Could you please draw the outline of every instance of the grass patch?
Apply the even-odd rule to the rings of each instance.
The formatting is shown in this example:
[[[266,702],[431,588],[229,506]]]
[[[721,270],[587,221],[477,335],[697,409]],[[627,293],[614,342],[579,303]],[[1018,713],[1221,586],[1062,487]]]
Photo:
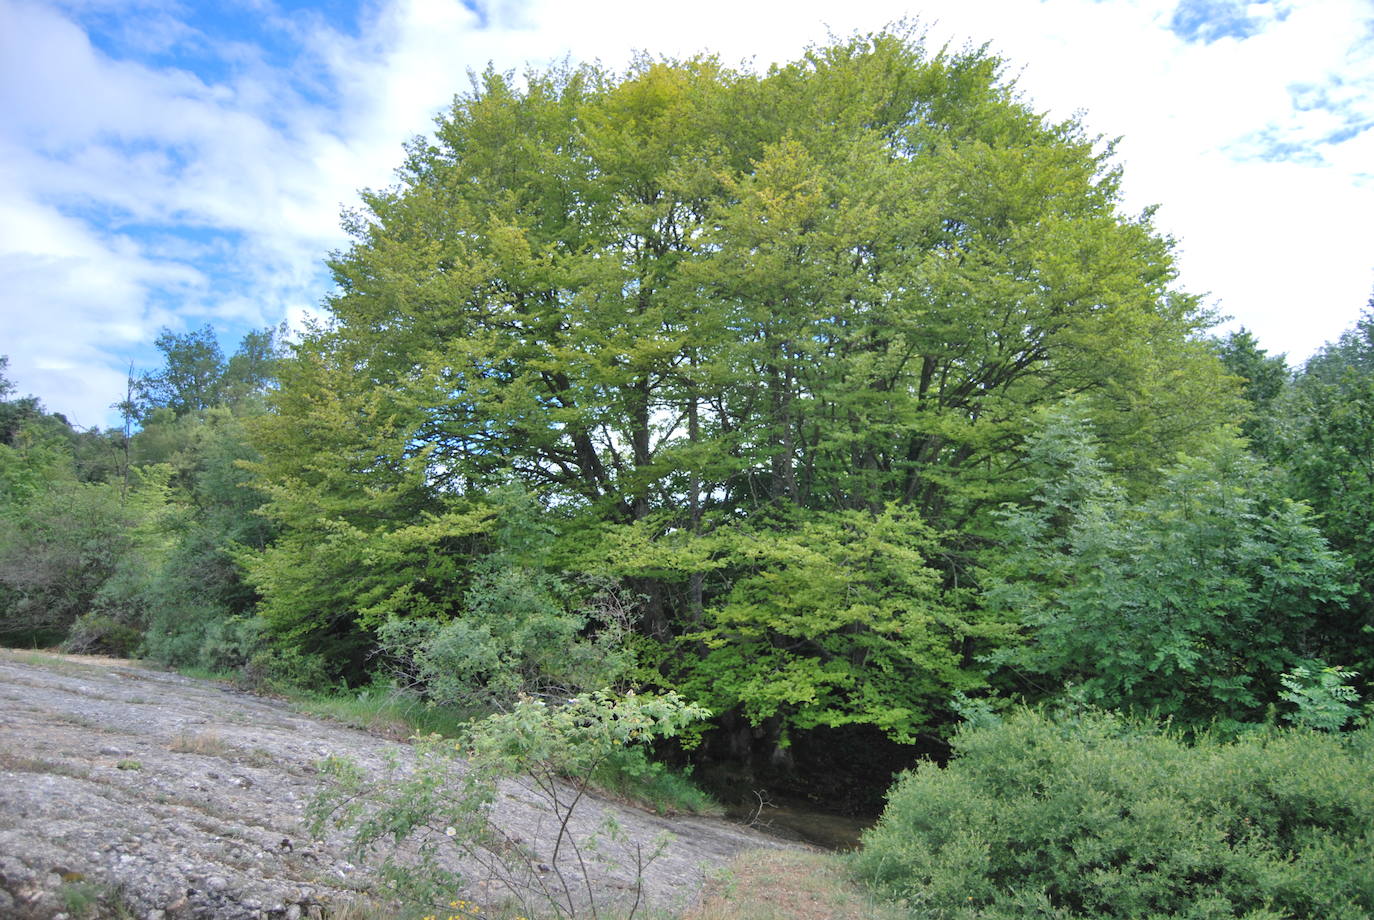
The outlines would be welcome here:
[[[877,902],[850,874],[846,857],[834,854],[791,850],[752,850],[739,855],[727,869],[708,882],[702,901],[685,915],[683,920],[784,920],[899,920],[908,916],[893,906]]]
[[[687,814],[698,815],[723,816],[726,810],[722,804],[695,783],[689,774],[636,756],[639,751],[630,751],[624,759],[614,758],[606,762],[590,777],[592,788],[606,796],[666,816]]]
[[[0,770],[18,772],[59,775],[82,779],[90,778],[89,771],[81,767],[56,761],[51,761],[7,751],[0,750]]]
[[[82,665],[65,659],[61,654],[45,649],[31,649],[6,648],[0,649],[6,657],[24,664],[58,671],[62,673],[74,673],[82,670]]]
[[[175,753],[190,753],[204,756],[225,757],[233,748],[212,732],[204,732],[196,733],[182,732],[168,746],[169,751]]]
[[[102,732],[111,731],[108,727],[90,718],[74,713],[58,712],[44,714],[47,721],[67,724],[83,728]]]
[[[63,873],[70,876],[55,893],[65,913],[74,920],[134,920],[135,914],[119,889],[96,884],[80,877],[79,873]]]
[[[102,892],[98,886],[86,881],[67,881],[59,888],[57,894],[65,912],[76,917],[88,917],[93,916],[98,907]]]
[[[445,737],[457,737],[473,716],[472,712],[430,704],[411,693],[383,685],[373,685],[355,690],[315,691],[296,691],[289,693],[288,699],[305,713],[399,740],[417,735],[439,734]]]
[[[242,678],[239,672],[234,670],[217,670],[193,666],[182,666],[175,668],[176,673],[192,678],[205,681],[238,685],[242,683]]]

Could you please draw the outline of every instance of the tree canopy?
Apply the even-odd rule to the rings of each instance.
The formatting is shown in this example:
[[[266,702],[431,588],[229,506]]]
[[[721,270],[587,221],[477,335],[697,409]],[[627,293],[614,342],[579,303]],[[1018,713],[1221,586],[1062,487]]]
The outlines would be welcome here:
[[[638,61],[623,75],[586,64],[515,76],[486,71],[438,122],[434,136],[411,143],[396,186],[368,193],[347,224],[355,242],[334,257],[330,320],[304,339],[256,431],[281,540],[249,564],[271,623],[316,649],[363,646],[378,617],[460,616],[471,562],[485,554],[487,493],[515,484],[538,498],[557,528],[550,568],[624,578],[644,600],[640,631],[664,647],[693,651],[663,659],[661,680],[708,687],[717,708],[801,726],[862,720],[907,739],[966,677],[970,645],[987,632],[962,592],[997,501],[1019,494],[1016,451],[1035,409],[1077,394],[1089,408],[1112,461],[1129,481],[1150,482],[1173,451],[1195,445],[1236,407],[1235,390],[1199,334],[1209,321],[1194,299],[1175,290],[1171,247],[1144,215],[1123,215],[1111,147],[1072,122],[1052,123],[1021,102],[997,59],[980,49],[928,51],[913,31],[900,29],[826,45],[764,74],[731,69],[713,58]],[[719,679],[745,657],[760,671],[744,682]],[[837,552],[848,561],[818,578]]]

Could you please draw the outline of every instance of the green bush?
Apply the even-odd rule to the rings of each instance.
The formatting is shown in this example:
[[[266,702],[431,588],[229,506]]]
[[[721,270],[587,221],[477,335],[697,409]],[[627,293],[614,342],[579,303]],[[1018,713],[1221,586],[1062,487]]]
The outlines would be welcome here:
[[[111,616],[92,611],[77,618],[72,625],[62,646],[64,651],[77,654],[107,655],[121,658],[133,655],[141,643],[142,635],[137,627]]]
[[[1189,745],[1167,730],[1101,713],[1056,718],[1028,710],[997,724],[962,730],[955,739],[955,757],[945,769],[927,763],[898,780],[880,823],[868,833],[855,867],[867,881],[888,896],[905,900],[915,917],[930,918],[1223,918],[1366,918],[1374,915],[1374,740],[1370,727],[1340,737],[1302,729],[1264,729],[1225,743],[1205,735]]]
[[[1321,661],[1310,661],[1296,666],[1279,679],[1286,690],[1279,695],[1282,700],[1295,706],[1295,711],[1283,714],[1284,720],[1308,728],[1329,731],[1339,731],[1359,716],[1359,696],[1354,687],[1346,682],[1359,676],[1359,672],[1349,670],[1341,666],[1327,666]]]
[[[494,563],[477,574],[464,598],[463,610],[453,619],[392,617],[381,624],[376,638],[398,678],[440,705],[477,710],[506,710],[523,695],[564,699],[588,688],[614,685],[629,671],[634,659],[625,642],[631,621],[630,608],[609,585],[581,603],[567,585],[542,572],[519,567],[504,568]]]
[[[328,667],[322,656],[303,653],[294,648],[269,646],[255,653],[239,670],[239,679],[253,689],[271,692],[321,690],[330,685]]]

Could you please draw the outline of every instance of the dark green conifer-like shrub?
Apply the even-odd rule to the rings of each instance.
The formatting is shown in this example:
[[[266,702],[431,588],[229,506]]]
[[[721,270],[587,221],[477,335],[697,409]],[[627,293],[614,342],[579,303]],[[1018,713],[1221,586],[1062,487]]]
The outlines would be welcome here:
[[[880,823],[868,833],[855,865],[868,883],[911,906],[913,917],[997,920],[1096,918],[1369,918],[1374,908],[1374,728],[1337,736],[1304,729],[1264,729],[1227,742],[1205,737],[1188,744],[1166,730],[1101,713],[1054,718],[1038,712],[1021,712],[1000,723],[962,730],[955,740],[956,756],[946,768],[925,764],[896,783]]]

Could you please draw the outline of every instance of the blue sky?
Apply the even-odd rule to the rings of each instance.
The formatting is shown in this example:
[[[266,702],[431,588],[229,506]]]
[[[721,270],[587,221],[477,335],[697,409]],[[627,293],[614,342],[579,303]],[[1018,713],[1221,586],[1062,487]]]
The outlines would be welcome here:
[[[310,316],[330,288],[322,258],[346,242],[337,218],[363,188],[389,184],[406,138],[425,132],[474,68],[538,66],[567,55],[621,67],[636,50],[680,56],[706,50],[760,67],[795,57],[807,44],[914,15],[930,26],[933,41],[988,43],[1009,61],[1029,102],[1061,118],[1080,111],[1093,132],[1119,137],[1128,210],[1159,204],[1158,224],[1180,241],[1182,284],[1256,332],[1265,347],[1300,360],[1355,322],[1374,285],[1374,0],[857,0],[853,2],[714,0],[672,5],[633,0],[340,0],[326,2],[119,0],[0,0],[0,345],[18,387],[83,425],[108,424],[128,368],[155,364],[151,343],[161,326],[183,331],[213,323],[229,351],[246,330]]]

